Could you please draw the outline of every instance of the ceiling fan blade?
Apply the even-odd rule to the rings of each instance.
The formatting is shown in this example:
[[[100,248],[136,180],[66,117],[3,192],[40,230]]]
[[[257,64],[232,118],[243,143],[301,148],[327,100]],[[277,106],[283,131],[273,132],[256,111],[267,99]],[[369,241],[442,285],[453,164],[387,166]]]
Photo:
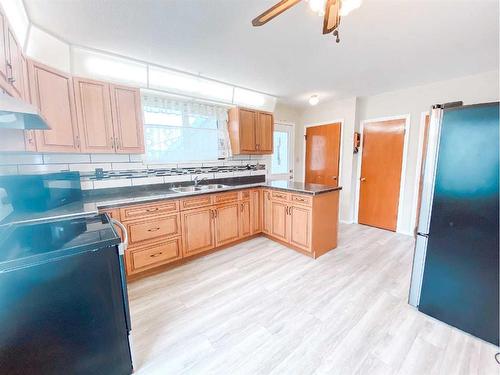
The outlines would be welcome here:
[[[333,31],[339,26],[340,22],[340,10],[341,0],[327,0],[325,8],[325,11],[323,27],[323,34],[327,34]]]
[[[263,25],[288,9],[300,2],[302,0],[282,0],[266,11],[261,14],[252,21],[252,26],[259,26]]]

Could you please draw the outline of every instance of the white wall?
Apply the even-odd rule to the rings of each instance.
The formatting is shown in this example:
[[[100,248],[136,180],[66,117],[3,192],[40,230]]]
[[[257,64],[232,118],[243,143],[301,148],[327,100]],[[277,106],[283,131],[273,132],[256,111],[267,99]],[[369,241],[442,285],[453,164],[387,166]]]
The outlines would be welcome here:
[[[410,115],[410,126],[409,141],[407,151],[407,165],[403,193],[403,202],[401,228],[401,232],[410,234],[414,228],[417,178],[417,161],[419,138],[422,112],[428,111],[431,105],[435,104],[461,100],[466,104],[489,102],[499,100],[499,71],[493,71],[476,75],[463,77],[451,80],[437,82],[429,84],[357,99],[353,98],[321,104],[316,107],[309,107],[301,113],[301,118],[297,132],[303,133],[305,124],[320,123],[338,119],[344,119],[341,174],[341,184],[344,188],[341,194],[341,220],[349,222],[354,218],[354,206],[356,177],[355,173],[361,154],[352,154],[352,143],[353,131],[359,131],[361,121],[383,117],[402,115]],[[296,170],[301,171],[304,167],[304,157],[296,161]],[[297,146],[296,155],[303,153],[304,142],[303,137]],[[353,115],[352,105],[356,106]],[[296,177],[303,179],[303,174]]]

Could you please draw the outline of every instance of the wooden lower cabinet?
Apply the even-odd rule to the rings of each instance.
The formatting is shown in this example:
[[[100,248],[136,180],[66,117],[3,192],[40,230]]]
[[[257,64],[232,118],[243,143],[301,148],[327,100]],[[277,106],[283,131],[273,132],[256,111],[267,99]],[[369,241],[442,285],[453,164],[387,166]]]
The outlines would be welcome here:
[[[214,209],[215,213],[215,228],[216,246],[221,246],[238,240],[240,236],[239,234],[240,230],[239,226],[240,218],[240,203],[236,202],[235,203],[223,205]]]
[[[208,208],[197,209],[186,211],[181,213],[182,219],[183,254],[184,257],[196,254],[200,252],[212,249],[216,246],[214,224],[215,218],[215,214],[213,209],[210,207]]]
[[[271,230],[270,235],[282,241],[288,241],[288,207],[286,202],[277,201],[271,200]]]
[[[128,248],[126,255],[127,274],[134,274],[180,259],[182,256],[182,242],[181,237],[176,237],[178,238],[167,239],[141,246]]]
[[[239,217],[240,238],[249,236],[253,233],[252,228],[253,216],[252,218],[251,202],[248,200],[240,203],[240,219]]]
[[[293,245],[310,252],[311,250],[311,240],[312,210],[308,207],[297,206],[290,206],[288,210],[289,210],[289,242]]]
[[[271,234],[272,230],[272,221],[271,198],[271,194],[270,190],[263,190],[262,193],[263,197],[262,202],[262,208],[263,212],[262,217],[262,231],[267,234]]]
[[[255,189],[250,191],[250,204],[251,226],[251,233],[253,234],[260,233],[262,230],[262,191],[259,189]]]
[[[256,234],[262,233],[303,253],[315,258],[329,251],[337,246],[338,204],[339,192],[337,191],[316,196],[285,192],[277,190],[257,188],[225,193],[203,195],[177,200],[170,200],[105,210],[111,217],[121,220],[127,229],[130,245],[125,254],[127,273],[133,275],[181,259],[233,243]]]

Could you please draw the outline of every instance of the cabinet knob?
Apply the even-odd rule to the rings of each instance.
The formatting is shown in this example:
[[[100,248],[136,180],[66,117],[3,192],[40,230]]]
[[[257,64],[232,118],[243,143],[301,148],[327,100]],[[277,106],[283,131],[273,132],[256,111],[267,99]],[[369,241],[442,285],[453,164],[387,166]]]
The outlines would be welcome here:
[[[362,182],[366,181],[366,178],[362,177],[363,178],[360,178],[361,183]]]

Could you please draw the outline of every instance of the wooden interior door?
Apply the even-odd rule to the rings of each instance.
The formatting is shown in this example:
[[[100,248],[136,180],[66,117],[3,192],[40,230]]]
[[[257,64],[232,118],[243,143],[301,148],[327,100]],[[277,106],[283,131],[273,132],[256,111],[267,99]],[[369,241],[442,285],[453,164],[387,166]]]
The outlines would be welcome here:
[[[35,131],[37,151],[42,152],[79,152],[79,140],[74,101],[74,94],[72,80],[71,76],[67,74],[48,67],[30,60],[29,64],[31,99],[33,104],[37,106],[48,123],[50,130]]]
[[[309,127],[306,128],[306,159],[305,182],[322,184],[332,186],[338,186],[339,174],[340,146],[341,123],[334,123],[325,125]]]
[[[236,202],[236,203],[229,204],[216,208],[215,222],[216,234],[216,246],[219,246],[238,240],[239,236],[240,204]]]
[[[362,144],[362,151],[358,219],[359,223],[393,231],[396,231],[399,201],[405,130],[405,119],[399,119],[377,122],[369,122],[364,124]]]
[[[251,152],[256,151],[256,112],[249,110],[243,109],[239,109],[239,116],[240,138],[240,152]]]
[[[124,86],[110,85],[111,103],[114,130],[116,146],[116,152],[121,153],[144,153],[143,119],[140,94],[139,89]]]
[[[78,125],[81,142],[81,148],[83,152],[92,152],[107,153],[114,152],[114,141],[109,84],[103,82],[77,78],[73,79],[74,86]]]
[[[256,147],[258,152],[265,153],[273,153],[273,130],[274,126],[273,119],[273,115],[269,113],[259,112],[257,116],[256,133]]]

